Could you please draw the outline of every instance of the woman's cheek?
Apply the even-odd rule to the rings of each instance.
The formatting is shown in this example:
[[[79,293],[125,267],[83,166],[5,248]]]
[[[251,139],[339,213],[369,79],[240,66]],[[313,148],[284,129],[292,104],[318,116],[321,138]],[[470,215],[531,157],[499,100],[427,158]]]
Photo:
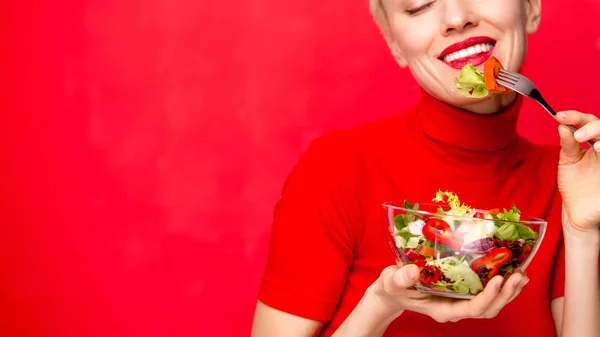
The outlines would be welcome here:
[[[404,55],[408,58],[421,57],[430,53],[429,49],[435,36],[430,27],[427,29],[421,29],[415,28],[408,31],[400,31],[394,34],[397,42]]]
[[[487,22],[502,32],[507,32],[511,30],[518,29],[518,26],[523,26],[525,22],[524,8],[522,7],[521,0],[478,0],[479,5],[476,10],[475,10],[481,21]]]

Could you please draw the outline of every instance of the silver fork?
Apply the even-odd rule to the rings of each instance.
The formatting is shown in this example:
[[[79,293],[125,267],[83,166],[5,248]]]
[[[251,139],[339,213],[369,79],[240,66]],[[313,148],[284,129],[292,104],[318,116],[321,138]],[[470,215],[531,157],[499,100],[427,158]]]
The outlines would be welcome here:
[[[556,119],[556,113],[544,99],[535,85],[528,79],[522,75],[505,70],[500,70],[497,83],[505,87],[513,90],[536,101]],[[574,133],[578,129],[571,125],[564,125]],[[596,141],[592,139],[587,142],[591,147]]]

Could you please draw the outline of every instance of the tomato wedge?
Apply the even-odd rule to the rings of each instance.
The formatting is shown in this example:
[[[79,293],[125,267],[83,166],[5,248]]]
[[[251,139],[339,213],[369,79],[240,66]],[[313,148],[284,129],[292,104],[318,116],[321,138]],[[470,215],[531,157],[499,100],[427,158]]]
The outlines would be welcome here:
[[[435,283],[441,278],[442,274],[441,270],[435,266],[426,266],[421,269],[420,275],[420,279],[419,280],[421,284],[427,286],[427,285],[431,285]]]
[[[484,64],[484,79],[486,87],[489,93],[493,93],[504,94],[513,91],[502,86],[496,82],[500,70],[504,69],[502,65],[499,60],[492,56]]]
[[[434,248],[426,246],[420,246],[420,247],[416,249],[416,252],[422,256],[427,257],[437,257],[438,255],[438,251]]]
[[[463,244],[463,238],[452,230],[448,223],[441,219],[435,218],[429,218],[426,223],[422,230],[423,234],[427,240],[431,241],[435,244],[439,244],[447,247],[452,250],[456,252],[460,251]]]
[[[513,254],[511,250],[505,247],[493,249],[484,256],[475,260],[471,264],[471,268],[474,272],[478,274],[483,283],[485,284],[491,279],[498,274],[501,267],[510,260]]]

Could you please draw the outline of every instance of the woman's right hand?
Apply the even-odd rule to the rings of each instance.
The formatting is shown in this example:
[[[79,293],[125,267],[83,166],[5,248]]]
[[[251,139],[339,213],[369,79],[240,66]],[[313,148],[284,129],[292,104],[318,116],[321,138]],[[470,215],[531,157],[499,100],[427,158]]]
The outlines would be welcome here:
[[[438,322],[455,322],[465,319],[478,319],[493,318],[509,303],[517,296],[528,281],[527,277],[518,273],[512,274],[502,287],[503,279],[500,275],[490,280],[485,289],[474,298],[469,300],[457,300],[429,295],[418,291],[413,288],[419,280],[420,272],[417,266],[410,264],[402,267],[396,266],[387,267],[381,274],[378,280],[371,285],[364,296],[372,296],[378,304],[392,317],[397,317],[405,310],[416,312],[429,316]]]
[[[366,337],[378,337],[382,336],[391,322],[406,310],[417,312],[431,317],[439,322],[457,321],[467,318],[494,318],[504,306],[515,298],[527,282],[527,278],[520,274],[512,275],[501,289],[502,277],[497,276],[491,280],[483,291],[471,300],[455,300],[429,295],[419,292],[413,288],[418,281],[420,272],[416,265],[407,265],[403,267],[391,266],[385,269],[380,276],[367,290],[364,296],[351,313],[331,337],[339,337],[357,336]],[[315,336],[322,327],[324,322],[315,321],[286,313],[267,306],[259,302],[253,327],[252,336]]]

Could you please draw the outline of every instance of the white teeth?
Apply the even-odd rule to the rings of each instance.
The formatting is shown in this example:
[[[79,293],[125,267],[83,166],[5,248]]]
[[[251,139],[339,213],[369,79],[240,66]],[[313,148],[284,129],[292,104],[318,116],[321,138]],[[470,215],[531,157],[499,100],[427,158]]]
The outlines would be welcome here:
[[[453,53],[447,55],[443,58],[444,62],[451,62],[463,58],[469,57],[475,55],[479,53],[486,52],[492,49],[493,45],[489,44],[477,44],[479,45],[472,46]]]

